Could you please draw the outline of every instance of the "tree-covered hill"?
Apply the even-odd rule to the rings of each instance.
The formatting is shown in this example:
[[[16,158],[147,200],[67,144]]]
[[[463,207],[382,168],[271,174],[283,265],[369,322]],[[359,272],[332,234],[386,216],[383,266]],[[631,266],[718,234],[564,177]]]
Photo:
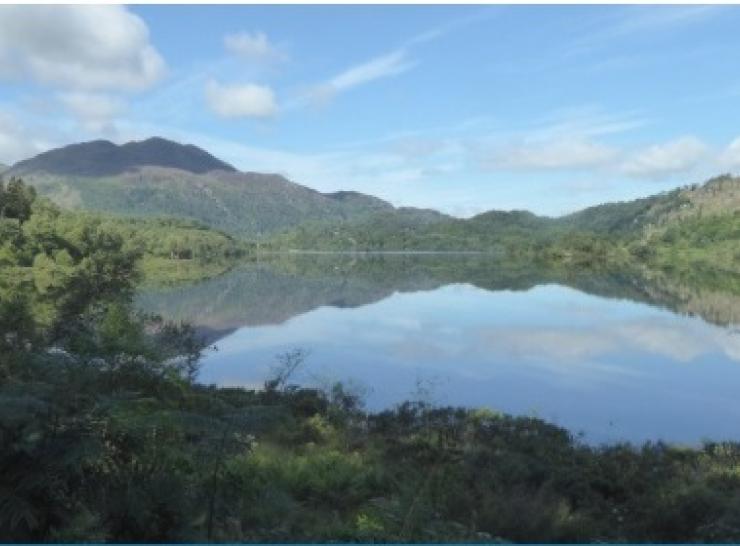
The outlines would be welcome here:
[[[571,229],[609,235],[626,235],[636,233],[652,221],[656,221],[665,213],[680,205],[680,190],[630,201],[601,204],[558,218],[557,223],[562,226]]]
[[[79,257],[97,240],[120,243],[126,258],[139,266],[136,271],[143,273],[149,281],[174,281],[195,276],[199,277],[223,271],[225,262],[244,255],[252,250],[251,246],[225,233],[217,231],[195,221],[176,218],[135,218],[61,209],[47,199],[38,197],[35,189],[16,178],[12,178],[6,183],[0,180],[0,264],[3,276],[31,277],[38,283],[54,283],[69,276],[76,265]]]
[[[401,214],[377,213],[358,221],[305,224],[272,239],[276,248],[315,250],[395,250],[450,251],[454,250],[503,251],[518,255],[542,255],[554,260],[600,260],[617,257],[624,260],[630,253],[638,259],[657,260],[664,264],[671,261],[702,262],[737,271],[740,267],[740,179],[722,175],[701,185],[690,186],[632,201],[603,204],[558,218],[541,217],[526,211],[491,211],[466,219],[443,218],[429,224],[407,219]]]
[[[731,214],[740,209],[740,178],[724,175],[708,180],[705,184],[688,186],[637,200],[599,205],[559,218],[558,222],[566,226],[579,230],[612,235],[627,235],[639,232],[647,228],[651,230],[663,228],[689,218]]]
[[[393,214],[394,206],[380,199],[356,192],[340,192],[325,194],[292,182],[281,175],[238,171],[195,146],[178,144],[157,137],[140,142],[132,142],[119,146],[106,141],[87,142],[49,151],[14,165],[6,175],[21,176],[41,193],[64,207],[140,216],[174,216],[196,220],[213,227],[241,237],[257,239],[309,222],[331,222],[358,221],[379,212]],[[423,213],[425,220],[446,218],[441,213]]]

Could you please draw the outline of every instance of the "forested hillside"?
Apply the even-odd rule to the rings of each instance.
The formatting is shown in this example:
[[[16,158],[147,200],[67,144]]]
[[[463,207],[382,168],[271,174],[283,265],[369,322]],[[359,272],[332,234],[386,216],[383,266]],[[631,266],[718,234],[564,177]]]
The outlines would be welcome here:
[[[722,175],[701,185],[691,186],[633,201],[603,204],[558,218],[541,217],[525,211],[489,211],[466,220],[448,219],[427,223],[415,220],[405,221],[403,215],[376,215],[361,221],[330,224],[306,224],[274,238],[273,245],[278,248],[318,250],[359,250],[498,251],[516,255],[538,255],[554,260],[587,261],[637,259],[666,264],[670,262],[686,264],[697,262],[735,270],[740,269],[740,179]]]
[[[73,277],[83,258],[93,248],[119,245],[126,259],[140,266],[131,271],[145,273],[150,280],[173,281],[191,276],[202,276],[222,271],[218,263],[243,255],[251,250],[251,246],[196,222],[179,219],[137,219],[63,210],[48,200],[37,196],[36,190],[19,179],[13,178],[6,183],[0,182],[0,263],[3,275],[32,278],[40,286],[52,286]]]
[[[195,146],[178,144],[157,137],[140,142],[132,142],[119,146],[107,141],[97,141],[72,145],[47,152],[13,166],[6,176],[20,176],[62,207],[140,216],[173,216],[196,220],[209,226],[243,238],[258,239],[309,222],[326,222],[359,221],[378,212],[393,214],[395,208],[383,200],[356,192],[340,192],[325,194],[292,182],[280,175],[238,171]],[[444,218],[441,214],[426,213],[425,218]]]

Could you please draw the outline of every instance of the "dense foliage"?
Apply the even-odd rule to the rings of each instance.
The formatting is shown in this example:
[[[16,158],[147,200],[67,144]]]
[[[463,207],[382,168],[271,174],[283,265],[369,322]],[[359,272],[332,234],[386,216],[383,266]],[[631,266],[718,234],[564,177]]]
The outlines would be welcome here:
[[[394,214],[376,214],[357,221],[305,224],[275,237],[271,242],[273,248],[303,250],[402,251],[473,251],[502,254],[510,258],[523,258],[577,266],[601,264],[622,265],[629,263],[661,268],[721,268],[727,271],[740,272],[740,179],[722,175],[700,186],[692,186],[638,200],[600,205],[558,218],[541,217],[525,211],[491,211],[466,219],[438,219],[432,222],[422,222]]]
[[[134,260],[139,250],[115,222],[64,213],[17,185],[24,206],[4,209],[0,287],[0,539],[11,542],[372,541],[655,541],[740,541],[740,444],[710,444],[694,449],[662,445],[590,447],[565,431],[536,419],[511,417],[488,411],[433,407],[414,401],[375,415],[364,412],[360,398],[338,385],[326,392],[290,387],[290,372],[302,362],[300,351],[283,356],[273,378],[259,391],[198,385],[194,380],[203,345],[189,326],[172,324],[131,311],[130,295],[137,276]]]
[[[522,250],[536,244],[541,244],[552,239],[560,230],[551,227],[549,221],[526,212],[493,212],[478,216],[470,220],[427,218],[416,213],[379,213],[357,220],[330,223],[326,222],[305,223],[295,229],[276,236],[271,241],[272,246],[279,249],[382,251],[502,251],[512,249]]]
[[[195,275],[201,277],[208,273],[222,272],[233,258],[240,257],[251,251],[252,246],[193,221],[171,218],[155,218],[151,219],[109,216],[61,209],[46,199],[37,197],[35,189],[18,179],[11,179],[6,185],[0,184],[0,262],[7,268],[21,268],[14,272],[18,278],[30,275],[38,285],[51,285],[72,275],[74,269],[94,267],[89,263],[97,258],[95,253],[107,248],[104,260],[117,253],[119,246],[122,253],[117,259],[128,262],[132,268],[142,271],[150,282]]]

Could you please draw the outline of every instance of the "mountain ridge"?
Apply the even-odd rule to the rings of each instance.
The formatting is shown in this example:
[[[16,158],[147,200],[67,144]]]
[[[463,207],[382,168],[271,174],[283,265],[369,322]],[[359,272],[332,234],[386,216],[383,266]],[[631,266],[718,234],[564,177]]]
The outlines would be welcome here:
[[[181,144],[158,137],[118,145],[102,140],[79,143],[48,151],[17,163],[4,172],[2,176],[22,176],[42,193],[63,206],[138,216],[177,216],[197,220],[233,235],[258,239],[268,239],[281,234],[290,234],[281,240],[286,244],[299,244],[301,239],[314,243],[327,239],[333,245],[357,247],[358,241],[370,238],[369,244],[385,247],[384,237],[397,246],[415,248],[420,236],[423,240],[419,248],[433,248],[442,241],[444,245],[480,245],[497,233],[520,237],[552,231],[560,232],[575,231],[624,236],[659,227],[667,222],[678,222],[697,214],[740,210],[740,178],[724,175],[712,179],[703,185],[686,186],[635,200],[600,204],[556,218],[537,215],[529,211],[490,210],[466,219],[455,218],[432,209],[396,207],[381,198],[355,191],[346,190],[324,193],[292,181],[279,174],[240,171],[202,149],[190,144]]]
[[[308,222],[353,222],[379,214],[397,214],[426,223],[441,221],[449,217],[435,211],[410,208],[397,209],[392,204],[377,197],[354,191],[321,192],[293,182],[279,174],[240,171],[196,146],[179,144],[156,136],[145,140],[118,145],[102,140],[74,144],[48,151],[13,165],[4,176],[21,176],[45,195],[64,207],[138,216],[177,216],[193,219],[238,236],[261,239]]]

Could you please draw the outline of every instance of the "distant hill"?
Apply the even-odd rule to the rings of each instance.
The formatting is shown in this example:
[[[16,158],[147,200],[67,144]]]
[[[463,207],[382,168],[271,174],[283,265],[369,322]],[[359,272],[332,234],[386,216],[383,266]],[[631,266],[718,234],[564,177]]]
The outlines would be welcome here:
[[[625,234],[637,232],[650,222],[655,220],[663,214],[680,204],[678,199],[679,191],[676,190],[667,194],[662,194],[630,201],[610,203],[589,207],[575,213],[562,217],[557,220],[560,225],[569,228],[603,234]]]
[[[677,190],[675,207],[665,207],[656,218],[656,224],[663,225],[678,220],[700,216],[705,217],[740,212],[740,177],[734,177],[730,175],[723,175],[711,179],[702,185],[694,185]]]
[[[721,176],[700,185],[686,187],[636,200],[598,205],[558,218],[538,216],[528,211],[489,211],[467,219],[440,218],[428,224],[418,221],[409,221],[397,212],[393,215],[376,214],[358,221],[324,225],[303,225],[289,233],[283,234],[274,241],[278,246],[298,249],[417,250],[503,250],[519,252],[537,249],[555,242],[565,243],[572,234],[593,235],[609,241],[656,241],[658,237],[664,247],[663,233],[667,241],[672,238],[695,246],[725,244],[729,247],[740,241],[740,178]]]
[[[205,151],[192,145],[183,145],[160,138],[152,138],[139,142],[132,142],[119,146],[107,141],[95,141],[72,145],[49,151],[14,165],[6,175],[19,175],[62,206],[141,216],[174,216],[194,219],[232,234],[250,238],[261,238],[309,222],[328,223],[360,220],[379,213],[394,214],[396,209],[386,201],[356,192],[339,192],[325,194],[292,182],[280,175],[239,171]],[[419,222],[447,218],[438,213],[419,212]]]
[[[575,213],[558,219],[558,223],[571,228],[605,234],[624,234],[635,233],[647,228],[654,228],[697,216],[709,216],[740,211],[740,178],[727,175],[723,175],[709,180],[701,185],[692,185],[641,199],[623,202],[609,203],[587,208]]]

